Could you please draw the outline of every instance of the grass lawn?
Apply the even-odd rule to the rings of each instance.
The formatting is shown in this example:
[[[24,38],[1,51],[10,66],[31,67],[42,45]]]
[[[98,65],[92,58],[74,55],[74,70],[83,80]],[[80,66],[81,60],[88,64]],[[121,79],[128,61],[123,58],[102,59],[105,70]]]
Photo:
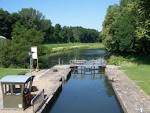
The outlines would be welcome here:
[[[142,89],[143,89],[143,90],[146,94],[150,95],[150,58],[147,56],[143,56],[145,57],[135,57],[121,58],[117,57],[119,58],[116,57],[117,60],[118,58],[119,64],[121,67],[121,68],[128,76],[130,78]],[[119,60],[120,58],[121,60]],[[122,61],[122,64],[121,62]]]
[[[10,75],[20,74],[24,74],[29,70],[25,69],[20,69],[6,68],[0,68],[0,78],[5,77],[3,76]]]
[[[68,50],[79,48],[104,48],[103,44],[99,43],[67,43],[63,44],[47,44],[43,45],[45,48],[44,53],[53,53],[62,52]]]
[[[58,54],[60,53],[67,52],[65,51],[77,48],[104,48],[104,46],[100,43],[67,43],[63,44],[48,44],[42,45],[45,47],[43,51],[45,51],[43,52],[47,54],[45,55],[54,55],[58,53]],[[29,70],[25,69],[21,69],[5,68],[0,68],[0,78],[4,77],[2,76],[10,75],[19,74],[23,74],[27,72]]]
[[[137,85],[141,87],[149,96],[150,94],[150,65],[146,65],[142,64],[139,65],[135,64],[132,64],[128,65],[122,66],[122,68],[129,77],[130,78],[135,81]]]
[[[49,48],[57,48],[61,47],[66,48],[78,47],[82,47],[95,48],[104,48],[103,44],[101,43],[66,43],[62,44],[45,44],[44,46],[48,47]]]

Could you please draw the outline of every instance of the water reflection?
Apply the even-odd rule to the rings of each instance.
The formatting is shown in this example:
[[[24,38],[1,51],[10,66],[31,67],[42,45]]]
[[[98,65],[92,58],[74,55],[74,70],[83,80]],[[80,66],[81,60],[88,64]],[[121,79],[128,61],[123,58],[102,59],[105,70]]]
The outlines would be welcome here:
[[[61,93],[54,104],[53,105],[47,112],[48,113],[123,113],[122,108],[121,110],[120,106],[117,101],[114,93],[110,84],[107,80],[105,76],[104,70],[97,68],[95,69],[79,67],[79,68],[74,69],[71,74],[70,78],[64,85]],[[63,63],[69,63],[69,61],[75,58],[78,59],[83,59],[87,60],[96,59],[105,55],[105,51],[103,50],[97,49],[95,50],[89,49],[87,50],[73,50],[73,51],[66,54],[61,55],[53,57],[49,57],[49,63],[54,63],[55,65],[58,61],[58,57],[59,58],[63,59]]]
[[[72,71],[71,76],[71,77],[67,83],[64,86],[60,95],[54,105],[48,112],[49,113],[123,113],[116,99],[113,91],[109,83],[105,77],[104,72],[104,71],[96,69],[95,70],[89,69],[84,68],[86,69],[80,68]],[[108,108],[109,106],[109,110]]]
[[[98,69],[94,69],[82,67],[83,68],[77,68],[72,71],[72,78],[75,79],[80,80],[84,80],[88,79],[93,80],[102,79],[102,78],[104,74],[104,70],[100,70],[98,67]]]
[[[85,59],[85,60],[98,59],[100,57],[104,57],[105,55],[105,50],[103,49],[73,49],[75,50],[68,51],[64,53],[53,56],[49,56],[47,60],[48,66],[49,67],[51,67],[57,64],[58,64],[60,58],[60,63],[63,64],[68,64],[70,60],[75,59],[82,59],[80,60]]]

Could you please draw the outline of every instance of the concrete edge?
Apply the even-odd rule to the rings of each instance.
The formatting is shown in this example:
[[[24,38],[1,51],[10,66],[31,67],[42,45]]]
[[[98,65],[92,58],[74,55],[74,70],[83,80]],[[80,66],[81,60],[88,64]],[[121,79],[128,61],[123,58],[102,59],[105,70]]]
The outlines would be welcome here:
[[[115,95],[117,99],[118,100],[120,105],[124,112],[124,113],[128,113],[127,108],[126,110],[125,104],[122,100],[119,94],[118,94],[116,89],[114,85],[113,84],[112,82],[112,87],[115,93]]]

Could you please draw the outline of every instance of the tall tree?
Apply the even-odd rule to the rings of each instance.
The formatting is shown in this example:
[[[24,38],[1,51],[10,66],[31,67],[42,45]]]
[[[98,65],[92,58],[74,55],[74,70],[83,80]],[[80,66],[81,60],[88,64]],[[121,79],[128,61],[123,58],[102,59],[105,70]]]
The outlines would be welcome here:
[[[16,23],[14,26],[14,28],[12,34],[13,37],[12,40],[10,40],[7,44],[0,48],[1,52],[1,57],[0,55],[1,63],[4,65],[2,66],[8,67],[13,66],[17,67],[15,66],[28,67],[29,65],[29,57],[28,53],[30,49],[31,46],[38,46],[42,43],[43,39],[43,33],[39,31],[38,31],[35,29],[34,28],[28,29],[19,23]]]
[[[150,53],[150,4],[149,0],[139,0],[138,3],[138,13],[137,24],[138,24],[136,32],[138,42],[137,40],[138,43],[137,50],[137,51],[144,52],[142,53],[146,54]]]
[[[150,8],[149,9],[150,4],[148,0],[121,0],[120,4],[117,7],[116,5],[108,7],[107,16],[106,14],[105,20],[103,24],[103,28],[101,34],[103,38],[103,42],[108,50],[112,52],[131,52],[145,54],[149,54],[150,52]]]
[[[12,28],[11,27],[12,23],[12,19],[10,14],[8,13],[10,12],[5,11],[2,9],[0,9],[0,36],[3,36],[9,39],[11,39],[11,34]]]
[[[118,49],[118,42],[114,39],[113,38],[114,33],[111,29],[114,22],[119,15],[120,9],[121,8],[117,5],[112,5],[111,7],[110,5],[107,11],[107,16],[106,14],[105,20],[103,24],[103,28],[101,34],[102,34],[102,38],[104,45],[105,45],[107,50],[110,51],[114,51]],[[116,45],[115,49],[114,46],[114,45]]]
[[[62,29],[60,24],[56,24],[54,28],[54,32],[53,36],[54,38],[53,42],[60,43],[58,42],[62,42],[62,34],[61,33]]]

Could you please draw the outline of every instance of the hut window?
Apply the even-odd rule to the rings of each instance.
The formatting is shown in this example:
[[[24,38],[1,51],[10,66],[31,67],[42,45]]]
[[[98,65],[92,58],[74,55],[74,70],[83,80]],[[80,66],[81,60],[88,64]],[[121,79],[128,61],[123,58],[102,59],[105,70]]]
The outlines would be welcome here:
[[[5,95],[11,95],[11,85],[9,84],[3,84],[3,91]]]
[[[21,93],[22,86],[19,84],[14,84],[13,86],[12,84],[13,91],[12,89],[13,93],[13,94],[18,95],[22,94]]]

